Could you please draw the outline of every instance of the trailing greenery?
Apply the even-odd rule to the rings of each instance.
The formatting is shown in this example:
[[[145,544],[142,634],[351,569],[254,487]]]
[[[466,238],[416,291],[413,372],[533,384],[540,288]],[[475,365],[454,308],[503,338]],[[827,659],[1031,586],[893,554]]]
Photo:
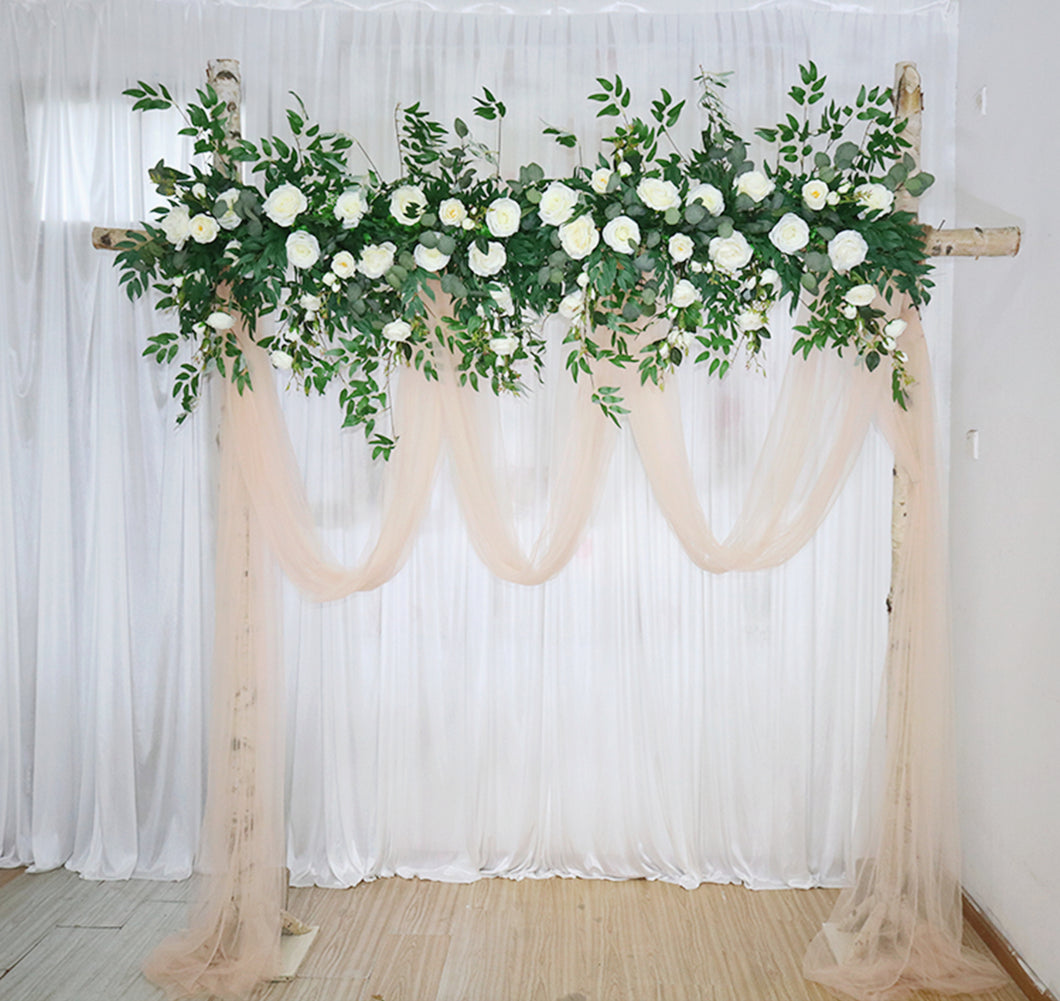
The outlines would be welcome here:
[[[173,391],[187,416],[213,370],[246,387],[249,375],[232,331],[238,314],[252,332],[264,316],[272,319],[258,343],[310,393],[338,381],[345,425],[362,427],[376,455],[388,456],[395,445],[380,418],[389,405],[389,374],[405,364],[436,378],[435,351],[450,350],[462,382],[498,393],[521,392],[543,363],[542,318],[559,311],[568,321],[566,366],[573,378],[591,378],[596,402],[616,422],[625,411],[616,387],[606,385],[606,364],[637,366],[642,380],[661,381],[688,357],[722,377],[742,351],[753,357],[769,336],[768,317],[776,303],[807,304],[809,321],[797,329],[796,352],[850,349],[871,369],[889,361],[894,399],[904,406],[908,379],[896,340],[902,321],[885,322],[880,300],[899,292],[921,305],[932,288],[920,230],[911,214],[893,211],[897,188],[921,195],[934,179],[915,170],[886,88],[862,89],[849,106],[827,100],[824,78],[811,62],[789,93],[796,112],[755,134],[775,146],[775,160],[757,168],[724,111],[725,74],[700,75],[700,148],[682,152],[671,137],[687,103],[663,89],[645,117],[629,117],[634,96],[619,76],[597,79],[598,116],[616,121],[594,163],[554,180],[533,162],[505,180],[498,169],[506,105],[487,88],[475,100],[474,115],[496,128],[491,147],[458,118],[447,129],[417,103],[394,113],[402,176],[385,181],[355,139],[313,124],[299,98],[287,113],[290,138],[227,139],[223,105],[209,86],[182,109],[165,86],[142,83],[126,91],[136,110],[178,110],[204,164],[179,170],[160,162],[149,173],[163,201],[139,234],[121,244],[116,263],[130,298],[157,292],[156,307],[175,314],[175,329],[152,336],[144,353],[161,363],[177,363]],[[576,135],[548,125],[543,132],[564,147],[582,151]],[[354,174],[347,159],[356,144],[371,169]],[[249,179],[234,179],[240,164]]]

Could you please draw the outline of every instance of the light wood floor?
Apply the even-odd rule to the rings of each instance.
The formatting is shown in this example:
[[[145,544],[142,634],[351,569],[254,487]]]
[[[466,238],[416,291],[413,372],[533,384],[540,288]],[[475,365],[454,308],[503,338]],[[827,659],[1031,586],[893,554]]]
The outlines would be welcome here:
[[[680,1001],[830,1001],[832,995],[801,978],[800,961],[805,945],[831,906],[832,890],[754,892],[739,887],[706,885],[690,892],[665,883],[570,880],[485,880],[465,886],[394,878],[344,890],[292,889],[288,909],[322,929],[294,982],[266,987],[256,1001]],[[190,884],[148,882],[90,883],[65,870],[35,875],[19,874],[0,890],[0,1001],[162,1001],[162,995],[139,975],[139,963],[162,936],[183,926]],[[979,1001],[1025,1001],[1014,985],[979,997]],[[922,994],[916,1001],[940,1001],[936,995]]]

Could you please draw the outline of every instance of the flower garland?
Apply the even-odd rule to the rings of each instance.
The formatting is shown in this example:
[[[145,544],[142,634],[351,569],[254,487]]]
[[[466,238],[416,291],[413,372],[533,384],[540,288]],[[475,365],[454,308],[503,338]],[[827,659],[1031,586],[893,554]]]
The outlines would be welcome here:
[[[930,299],[922,232],[911,213],[893,211],[897,188],[921,195],[934,178],[916,172],[887,88],[862,89],[849,106],[825,100],[825,79],[811,61],[788,94],[801,112],[755,134],[777,147],[775,161],[757,168],[723,111],[724,74],[701,75],[702,148],[683,154],[670,138],[686,104],[662,90],[647,119],[627,117],[633,95],[620,78],[598,78],[598,116],[620,119],[593,167],[577,166],[569,178],[548,179],[538,164],[524,165],[512,181],[499,177],[499,154],[477,140],[459,117],[450,132],[416,104],[396,114],[401,177],[388,183],[371,167],[355,175],[346,160],[357,140],[310,122],[302,104],[286,113],[292,138],[228,139],[223,105],[209,86],[182,110],[163,85],[127,89],[136,110],[180,109],[196,154],[211,154],[214,166],[181,171],[160,163],[149,173],[165,203],[153,210],[154,221],[121,244],[117,264],[130,299],[156,289],[158,310],[176,310],[179,330],[152,335],[144,353],[161,363],[180,360],[182,342],[192,345],[178,367],[173,389],[187,417],[212,369],[246,386],[248,373],[232,331],[238,312],[253,331],[258,317],[274,316],[272,332],[259,339],[277,368],[291,371],[309,393],[339,381],[345,425],[361,425],[376,455],[388,456],[395,443],[377,425],[388,404],[388,376],[396,365],[412,365],[434,378],[433,352],[440,345],[453,352],[461,382],[519,393],[542,362],[541,318],[558,312],[569,321],[566,367],[574,378],[592,375],[592,362],[637,366],[642,380],[660,382],[688,356],[722,377],[741,350],[754,357],[769,336],[769,311],[780,301],[809,308],[793,350],[852,349],[871,370],[889,358],[894,400],[905,406],[908,377],[895,342],[902,321],[885,322],[877,298],[904,292],[916,306]],[[507,107],[485,88],[474,113],[501,129]],[[616,388],[594,384],[594,399],[615,421],[624,411]],[[452,302],[443,325],[431,330],[426,304],[440,289]],[[544,132],[565,148],[578,148],[577,136],[549,126]],[[246,163],[261,186],[235,181],[232,164]],[[853,123],[864,124],[860,144],[844,138]]]

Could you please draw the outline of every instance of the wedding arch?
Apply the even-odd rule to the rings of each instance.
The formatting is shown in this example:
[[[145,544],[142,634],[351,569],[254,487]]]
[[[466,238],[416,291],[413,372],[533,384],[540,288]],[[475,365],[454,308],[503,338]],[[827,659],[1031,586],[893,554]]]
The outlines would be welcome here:
[[[245,361],[245,379],[226,381],[218,539],[217,631],[209,790],[201,856],[210,887],[189,932],[159,947],[149,963],[149,975],[175,995],[203,988],[226,997],[243,995],[278,969],[283,885],[283,765],[275,626],[269,552],[304,592],[324,601],[380,585],[399,568],[424,510],[443,442],[449,451],[469,532],[480,558],[500,577],[526,585],[547,579],[571,560],[598,495],[613,436],[607,403],[622,402],[656,499],[687,554],[706,571],[750,570],[780,564],[803,546],[826,516],[873,423],[883,432],[895,456],[895,547],[890,604],[882,800],[863,834],[856,876],[807,954],[807,976],[859,998],[895,997],[919,987],[962,993],[996,984],[995,971],[961,952],[957,830],[949,769],[950,717],[945,585],[929,364],[918,314],[903,296],[887,304],[876,297],[865,303],[891,331],[908,379],[897,393],[890,373],[862,363],[866,354],[811,352],[789,370],[746,503],[726,539],[717,540],[695,494],[674,390],[619,368],[604,399],[583,380],[570,404],[567,445],[551,485],[547,523],[530,554],[524,551],[509,518],[472,393],[461,382],[460,358],[439,352],[433,379],[412,367],[403,372],[395,403],[398,444],[386,472],[383,519],[377,542],[363,564],[349,571],[331,561],[316,531],[276,396],[272,360],[239,317],[229,326]],[[898,72],[901,115],[918,132],[919,80],[907,64]],[[231,123],[239,104],[238,67],[222,61],[211,70]],[[1004,236],[952,232],[927,235],[957,253],[983,253],[985,243]],[[440,327],[453,307],[440,286],[423,300],[429,328]],[[650,323],[629,333],[656,342],[657,332]],[[97,244],[130,248],[112,235],[98,233]],[[915,211],[915,196],[900,191],[906,209]]]

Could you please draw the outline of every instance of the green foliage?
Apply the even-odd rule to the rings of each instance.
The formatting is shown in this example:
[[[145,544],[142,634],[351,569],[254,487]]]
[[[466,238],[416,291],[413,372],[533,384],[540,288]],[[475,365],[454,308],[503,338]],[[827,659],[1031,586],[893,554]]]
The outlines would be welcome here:
[[[225,317],[239,318],[307,394],[336,388],[345,426],[362,428],[376,457],[388,458],[396,444],[388,419],[391,374],[404,365],[437,379],[436,352],[450,351],[460,383],[498,393],[521,393],[544,362],[540,318],[560,311],[571,322],[564,341],[570,377],[591,379],[595,403],[616,423],[626,412],[618,391],[602,374],[607,366],[634,367],[643,382],[660,383],[687,358],[722,378],[739,356],[755,357],[769,338],[768,313],[779,302],[810,307],[794,350],[852,350],[869,369],[889,368],[893,397],[904,406],[909,377],[877,301],[863,306],[860,286],[872,286],[888,303],[896,292],[918,305],[928,301],[932,284],[916,219],[892,208],[896,190],[923,195],[934,178],[916,170],[886,88],[863,88],[848,105],[826,97],[826,80],[811,61],[788,93],[796,111],[755,134],[775,146],[774,161],[758,168],[728,118],[721,95],[729,74],[700,72],[701,148],[681,152],[670,136],[688,103],[663,88],[641,117],[622,77],[600,78],[589,98],[614,128],[592,167],[579,166],[563,181],[547,178],[539,164],[523,164],[511,181],[499,177],[501,128],[508,108],[488,87],[473,100],[472,117],[496,124],[495,148],[477,138],[463,117],[444,127],[418,102],[394,112],[401,177],[384,181],[356,139],[315,124],[297,95],[285,114],[290,137],[270,136],[255,142],[226,135],[224,107],[209,86],[182,108],[163,85],[138,84],[126,91],[136,110],[178,112],[197,158],[213,161],[179,170],[160,161],[148,172],[163,202],[117,253],[120,282],[132,300],[152,292],[158,309],[176,314],[169,330],[149,336],[144,356],[175,368],[173,387],[183,418],[193,409],[208,376],[216,372],[246,388],[247,367]],[[864,239],[864,259],[838,267],[829,246],[838,234]],[[797,248],[774,238],[775,227],[794,218],[806,228]],[[580,149],[575,134],[548,124],[542,130],[563,148]],[[431,320],[427,305],[444,296],[441,322]],[[357,173],[349,162],[356,155],[367,162]],[[241,166],[249,183],[232,175]]]

